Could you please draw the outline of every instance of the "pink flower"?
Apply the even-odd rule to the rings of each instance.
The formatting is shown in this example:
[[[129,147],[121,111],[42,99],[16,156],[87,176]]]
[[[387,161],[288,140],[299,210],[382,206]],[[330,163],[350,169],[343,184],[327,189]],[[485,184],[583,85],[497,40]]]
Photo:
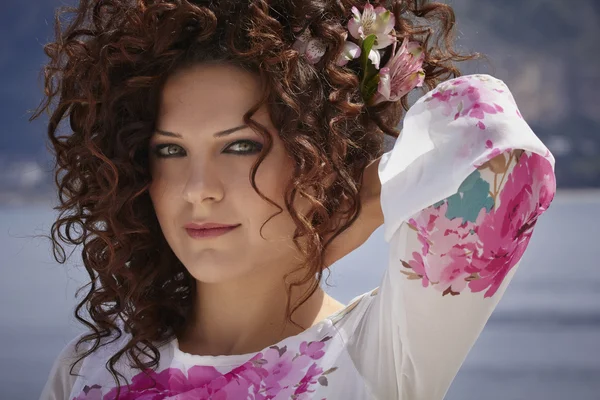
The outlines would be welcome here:
[[[555,176],[551,165],[542,157],[536,154],[529,155],[524,152],[507,181],[499,196],[500,206],[492,210],[478,230],[480,240],[483,244],[483,248],[480,254],[476,254],[473,259],[473,267],[478,270],[479,278],[470,282],[469,286],[473,292],[479,292],[487,289],[484,298],[493,296],[508,273],[517,263],[521,258],[528,244],[539,215],[547,209],[553,199],[556,188]]]
[[[372,34],[376,35],[376,39],[372,49],[382,49],[393,43],[395,39],[391,33],[394,27],[395,21],[394,15],[388,10],[381,6],[374,8],[369,2],[364,6],[362,14],[355,5],[352,8],[353,17],[348,21],[348,30],[354,39],[364,40],[367,37]]]
[[[448,219],[446,214],[449,203],[445,202],[436,209],[433,205],[422,211],[409,220],[409,224],[416,229],[418,239],[422,244],[422,253],[412,252],[413,260],[403,264],[407,267],[411,268],[414,273],[421,277],[423,286],[427,287],[430,283],[441,292],[446,292],[449,288],[452,292],[459,293],[466,287],[467,282],[466,278],[470,277],[473,271],[470,267],[470,262],[473,254],[477,249],[477,225],[485,219],[486,209],[482,208],[475,223],[458,218]]]
[[[267,394],[273,395],[281,392],[281,390],[294,392],[294,386],[301,380],[304,375],[304,371],[311,361],[309,357],[303,356],[296,357],[293,352],[289,352],[286,347],[280,349],[274,346],[265,351],[264,356],[265,364],[269,369],[264,379]]]
[[[311,398],[305,394],[313,392],[315,390],[310,390],[311,386],[315,385],[318,381],[317,377],[321,375],[324,371],[314,362],[308,369],[305,375],[296,389],[294,394],[299,395],[304,394],[304,396],[299,396],[295,397],[296,399]]]
[[[312,36],[309,28],[306,28],[302,34],[298,37],[292,47],[294,50],[298,51],[301,55],[305,55],[308,60],[311,64],[315,64],[320,61],[326,50],[326,46],[324,42],[320,38]]]
[[[306,355],[313,359],[320,359],[325,354],[323,350],[325,343],[320,341],[316,341],[308,342],[305,341],[300,344],[299,350],[302,355]]]
[[[378,70],[380,66],[381,55],[378,50],[385,48],[395,42],[395,37],[391,34],[394,27],[395,21],[394,15],[383,7],[374,8],[369,2],[364,6],[362,14],[355,5],[352,8],[352,17],[349,21],[347,26],[351,36],[356,39],[361,43],[370,35],[375,35],[375,40],[373,46],[369,51],[368,58]],[[350,50],[357,51],[352,45],[348,45]]]
[[[394,42],[392,56],[386,65],[379,72],[379,81],[377,91],[371,100],[371,105],[375,105],[384,101],[397,101],[416,87],[422,86],[425,78],[425,73],[422,67],[425,55],[422,48],[418,42],[408,42],[408,38],[404,38],[403,42],[398,52],[396,52],[397,41]]]
[[[193,388],[188,382],[182,371],[173,368],[169,368],[157,373],[149,368],[146,372],[149,376],[142,372],[132,378],[130,387],[120,387],[119,400],[129,400],[141,398],[143,392],[145,398],[153,400],[158,400],[181,393]],[[105,400],[116,398],[117,386],[104,396]]]
[[[494,146],[493,142],[488,139],[485,143],[485,148],[493,150],[487,153],[484,157],[474,164],[475,169],[480,167],[487,162],[495,158],[501,154],[508,153],[514,149],[508,148],[500,149]],[[458,154],[463,157],[470,156],[472,152],[468,152],[466,148]]]
[[[253,385],[242,377],[238,376],[235,374],[226,374],[212,381],[207,387],[211,396],[210,399],[220,399],[224,400],[229,399],[242,399],[247,398],[249,393],[257,393],[260,388]],[[191,400],[195,398],[189,395],[188,399]],[[251,388],[255,388],[252,392]]]
[[[192,366],[188,371],[188,378],[191,385],[196,388],[204,386],[209,384],[213,380],[222,375],[218,370],[211,366]]]
[[[487,77],[475,76],[457,78],[452,79],[441,84],[426,98],[425,102],[428,102],[428,109],[434,109],[441,108],[442,115],[447,116],[452,115],[454,120],[466,117],[472,118],[476,120],[475,125],[482,130],[486,130],[485,119],[487,114],[496,114],[505,112],[502,106],[494,102],[497,97],[497,93],[501,93],[504,85],[501,81],[490,81]]]
[[[226,373],[222,373],[212,366],[194,366],[188,369],[187,374],[176,368],[168,368],[158,373],[150,369],[133,377],[130,385],[120,387],[120,400],[161,400],[165,399],[190,400],[226,400],[251,398],[257,400],[263,400],[279,398],[294,398],[298,400],[305,398],[306,394],[314,392],[311,386],[317,384],[327,384],[327,375],[338,368],[330,368],[326,373],[313,361],[323,357],[325,344],[330,336],[315,342],[302,342],[299,347],[300,352],[288,351],[287,346],[281,348],[274,346],[256,354],[247,361]],[[75,400],[114,400],[118,387],[110,389],[103,397],[101,385],[94,385],[90,387],[86,386],[83,391]]]

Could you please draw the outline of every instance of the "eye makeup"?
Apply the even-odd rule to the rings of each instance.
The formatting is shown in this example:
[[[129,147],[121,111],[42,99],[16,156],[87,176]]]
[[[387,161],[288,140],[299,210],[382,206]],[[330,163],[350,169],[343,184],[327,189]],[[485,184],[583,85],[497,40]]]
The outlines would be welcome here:
[[[162,144],[157,144],[151,147],[152,153],[155,157],[162,158],[182,157],[186,154],[181,146],[171,143],[166,143]],[[233,151],[225,151],[223,153],[243,155],[250,155],[259,153],[262,148],[262,144],[252,140],[245,139],[241,140],[238,140],[228,145],[225,149],[228,149],[240,145],[251,148],[249,150]],[[172,152],[170,149],[180,149]]]

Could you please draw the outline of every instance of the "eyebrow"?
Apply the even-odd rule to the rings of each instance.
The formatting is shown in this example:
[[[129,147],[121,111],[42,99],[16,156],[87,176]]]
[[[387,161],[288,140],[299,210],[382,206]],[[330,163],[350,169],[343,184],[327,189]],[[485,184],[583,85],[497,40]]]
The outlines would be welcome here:
[[[239,126],[221,131],[216,132],[213,136],[216,137],[220,137],[228,135],[234,132],[242,129],[247,127],[247,125],[245,124]],[[172,137],[183,138],[181,134],[171,132],[158,129],[154,129],[156,130],[154,131],[160,135]]]

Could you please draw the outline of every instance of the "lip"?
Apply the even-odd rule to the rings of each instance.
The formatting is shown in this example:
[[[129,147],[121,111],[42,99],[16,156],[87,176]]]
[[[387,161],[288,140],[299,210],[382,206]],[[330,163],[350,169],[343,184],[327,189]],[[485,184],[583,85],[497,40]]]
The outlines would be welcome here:
[[[196,229],[194,230],[203,229],[224,228],[234,227],[238,225],[224,224],[211,222],[201,223],[200,223],[191,222],[184,225],[185,229]]]
[[[199,238],[208,238],[220,236],[231,231],[240,225],[228,225],[212,223],[198,224],[194,223],[190,223],[185,225],[185,229],[189,236],[196,239]],[[198,229],[199,226],[203,228]]]

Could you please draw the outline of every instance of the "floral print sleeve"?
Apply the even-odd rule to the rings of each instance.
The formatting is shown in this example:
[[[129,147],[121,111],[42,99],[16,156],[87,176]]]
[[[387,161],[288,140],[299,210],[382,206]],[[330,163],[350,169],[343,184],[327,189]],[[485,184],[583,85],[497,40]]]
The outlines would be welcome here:
[[[380,288],[372,293],[373,299],[360,327],[351,339],[349,350],[356,366],[368,382],[375,397],[408,400],[441,400],[511,280],[532,235],[538,217],[549,207],[556,190],[553,156],[525,122],[507,86],[501,81],[488,75],[469,75],[444,82],[416,102],[406,115],[402,133],[391,151],[383,155],[379,167],[379,176],[382,183],[381,204],[384,217],[384,235],[390,246],[389,265]]]

